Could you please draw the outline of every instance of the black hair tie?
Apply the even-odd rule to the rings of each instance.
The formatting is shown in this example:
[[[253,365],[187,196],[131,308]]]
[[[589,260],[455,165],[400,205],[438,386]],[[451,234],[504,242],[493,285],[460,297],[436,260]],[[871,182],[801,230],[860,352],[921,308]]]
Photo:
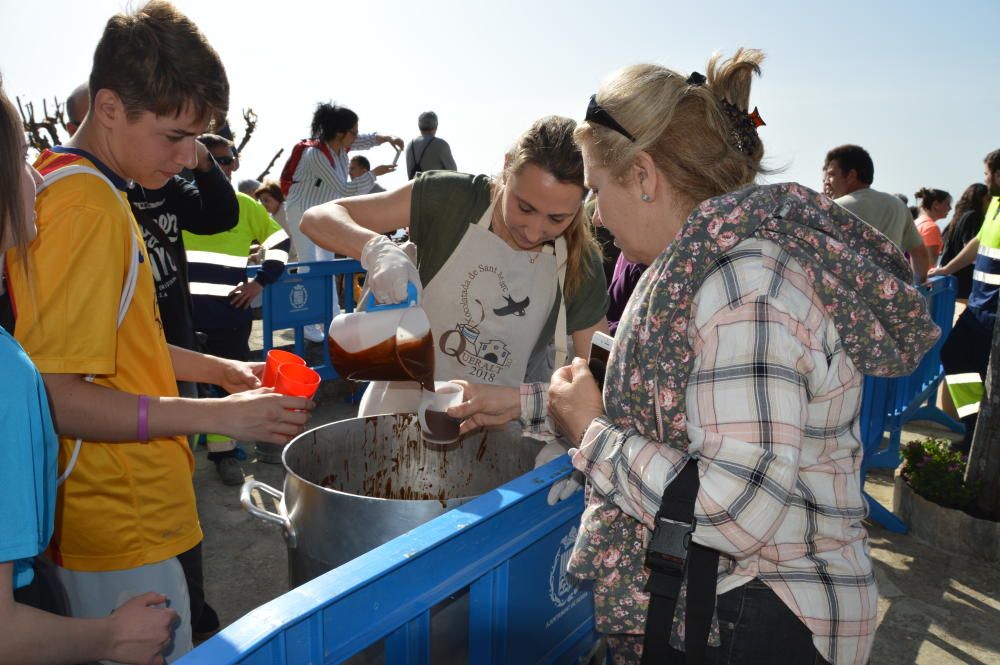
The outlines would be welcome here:
[[[690,74],[686,81],[687,84],[690,85],[700,86],[705,84],[707,80],[705,76],[700,73],[695,71]]]

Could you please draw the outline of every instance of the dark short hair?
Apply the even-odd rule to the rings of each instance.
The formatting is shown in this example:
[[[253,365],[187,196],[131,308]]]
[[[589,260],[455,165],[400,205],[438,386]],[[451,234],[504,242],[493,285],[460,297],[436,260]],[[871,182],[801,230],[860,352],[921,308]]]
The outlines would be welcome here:
[[[360,155],[356,155],[351,158],[350,162],[356,162],[363,168],[370,171],[371,169],[370,161],[364,156]]]
[[[868,152],[860,146],[849,144],[845,144],[832,149],[826,155],[824,167],[828,166],[832,161],[836,161],[839,168],[846,174],[851,170],[855,171],[859,180],[868,185],[872,185],[874,178],[874,168],[872,160]]]
[[[996,173],[1000,168],[1000,148],[991,152],[984,158],[984,162],[991,174],[992,173]]]
[[[229,101],[229,84],[221,59],[195,24],[166,0],[153,0],[132,14],[119,13],[109,19],[95,51],[89,81],[91,105],[100,89],[107,89],[116,93],[122,101],[129,116],[133,117],[144,111],[149,111],[159,116],[178,115],[190,107],[201,117],[212,117],[227,112]]]
[[[358,124],[358,116],[350,109],[330,103],[319,103],[314,113],[311,125],[311,135],[313,139],[328,141],[338,134],[346,133]]]

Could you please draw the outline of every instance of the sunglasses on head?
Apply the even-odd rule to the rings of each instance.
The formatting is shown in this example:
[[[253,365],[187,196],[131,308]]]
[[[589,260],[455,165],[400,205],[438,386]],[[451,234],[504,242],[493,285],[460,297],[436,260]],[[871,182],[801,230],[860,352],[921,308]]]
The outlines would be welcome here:
[[[617,132],[634,143],[635,141],[634,136],[615,120],[608,111],[601,106],[596,100],[596,94],[591,96],[585,116],[585,120],[608,128]]]
[[[216,156],[215,161],[221,166],[227,166],[231,165],[235,162],[235,158],[231,156],[227,157],[220,157]]]

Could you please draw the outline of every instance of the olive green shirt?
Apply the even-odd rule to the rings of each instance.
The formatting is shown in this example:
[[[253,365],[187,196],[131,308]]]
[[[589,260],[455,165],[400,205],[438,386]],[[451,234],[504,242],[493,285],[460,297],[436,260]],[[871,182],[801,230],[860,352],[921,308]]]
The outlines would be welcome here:
[[[432,171],[419,174],[414,181],[411,201],[410,236],[418,249],[418,270],[422,283],[425,287],[444,265],[458,246],[469,226],[477,223],[491,204],[491,179],[484,175],[473,175],[449,171]],[[587,274],[574,295],[567,299],[567,332],[571,333],[591,327],[606,315],[609,302],[607,285],[599,255],[591,255],[586,263]],[[558,296],[533,351],[540,352],[554,336],[559,304],[562,294]]]

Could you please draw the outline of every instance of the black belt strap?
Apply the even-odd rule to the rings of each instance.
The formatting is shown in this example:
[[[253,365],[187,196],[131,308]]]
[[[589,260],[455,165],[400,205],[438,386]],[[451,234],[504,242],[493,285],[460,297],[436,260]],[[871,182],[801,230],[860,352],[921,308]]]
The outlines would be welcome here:
[[[704,661],[715,605],[719,552],[691,542],[691,535],[694,530],[694,508],[699,485],[697,461],[691,458],[675,480],[665,489],[660,508],[655,518],[656,525],[646,556],[646,564],[651,573],[645,588],[650,595],[643,650],[642,665],[698,665]],[[682,580],[686,580],[687,592],[684,621],[685,627],[685,652],[679,652],[668,644]]]

